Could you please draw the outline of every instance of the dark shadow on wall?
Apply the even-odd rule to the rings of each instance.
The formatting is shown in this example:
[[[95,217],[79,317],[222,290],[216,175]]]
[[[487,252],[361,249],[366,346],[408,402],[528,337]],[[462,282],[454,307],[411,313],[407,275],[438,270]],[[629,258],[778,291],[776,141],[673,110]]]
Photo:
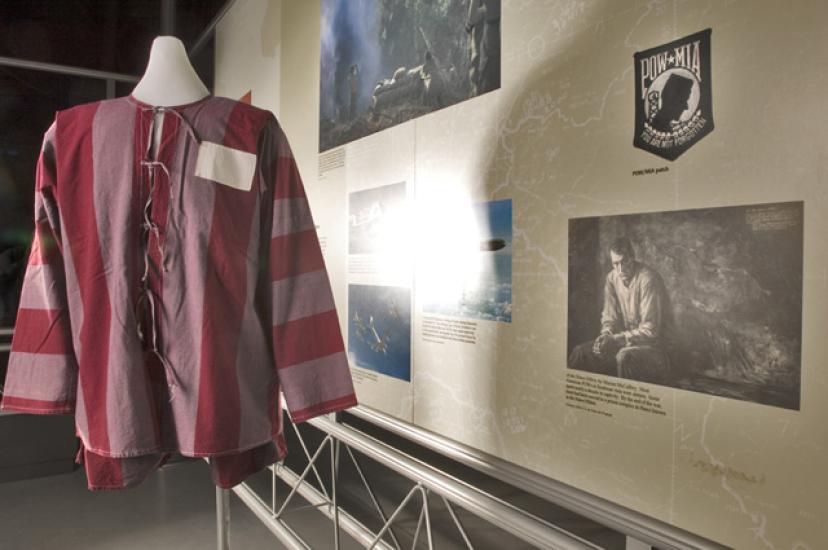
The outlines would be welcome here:
[[[543,458],[545,474],[555,471],[554,461],[577,460],[572,449],[560,446],[560,430],[567,428],[535,417],[538,410],[549,411],[549,403],[565,400],[567,345],[567,220],[572,212],[589,212],[593,195],[601,202],[613,202],[614,196],[603,196],[595,189],[605,184],[589,175],[594,166],[617,161],[618,150],[632,148],[634,103],[615,96],[625,91],[633,76],[632,52],[596,47],[596,29],[587,24],[575,30],[564,21],[569,8],[563,7],[560,21],[549,22],[557,31],[538,40],[521,33],[519,45],[504,53],[502,64],[502,88],[498,90],[498,114],[479,121],[471,120],[463,122],[491,136],[488,149],[479,154],[485,161],[483,188],[475,192],[492,200],[511,198],[513,211],[512,300],[512,324],[500,325],[489,363],[502,372],[492,376],[487,406],[498,415],[491,437],[499,453],[519,462],[531,462],[538,449],[561,449],[561,454]],[[622,25],[628,33],[636,15],[623,2],[590,6],[578,12],[578,20],[592,20],[596,26],[625,14],[630,23]],[[617,121],[611,127],[604,119],[612,105],[619,101],[629,106],[623,142],[613,151],[607,151],[607,133],[616,131]],[[597,266],[580,274],[579,300],[596,303],[600,300],[602,274]],[[579,331],[591,333],[599,326],[600,304],[589,307],[593,315],[575,319]],[[531,434],[533,444],[510,449],[501,434],[518,433],[524,429]],[[532,67],[516,79],[511,57],[529,56]],[[597,93],[586,90],[587,81],[603,73],[608,89]],[[595,249],[599,246],[597,223],[592,234]],[[629,66],[629,79],[617,78],[620,71]],[[550,21],[549,9],[535,15]],[[513,453],[526,452],[522,459]]]

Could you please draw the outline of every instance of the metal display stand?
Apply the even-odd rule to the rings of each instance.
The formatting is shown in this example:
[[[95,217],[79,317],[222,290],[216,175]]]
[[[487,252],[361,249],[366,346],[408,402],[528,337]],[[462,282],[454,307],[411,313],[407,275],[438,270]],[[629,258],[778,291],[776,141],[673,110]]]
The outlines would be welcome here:
[[[727,548],[722,545],[571,486],[557,481],[492,455],[423,429],[367,407],[348,409],[348,413],[483,473],[626,535],[631,538],[663,549],[702,549],[709,550]]]
[[[414,499],[419,499],[420,509],[412,549],[423,532],[429,550],[434,548],[431,499],[441,502],[467,548],[474,550],[473,540],[458,518],[453,506],[458,506],[493,525],[536,547],[554,549],[596,549],[600,547],[408,455],[346,424],[322,416],[307,422],[326,435],[312,453],[298,429],[293,426],[308,464],[301,473],[294,472],[282,464],[271,466],[271,501],[266,503],[245,482],[231,489],[286,547],[293,549],[312,548],[285,522],[290,505],[297,493],[332,521],[332,549],[340,549],[340,529],[345,531],[367,549],[402,550],[393,527],[402,510]],[[661,549],[719,550],[725,547],[669,525],[446,439],[409,425],[365,407],[357,407],[349,412],[456,460],[630,536],[644,549],[655,543]],[[351,461],[382,525],[377,532],[372,531],[340,507],[337,501],[336,488],[343,448],[347,458]],[[356,451],[410,480],[413,485],[389,516],[382,508],[357,459]],[[218,550],[229,550],[229,508],[226,501],[231,490],[217,490]],[[320,476],[321,461],[323,456],[330,456],[331,491],[327,490]],[[285,500],[277,508],[276,495],[276,477],[292,488]],[[307,481],[311,475],[316,479],[319,489]]]

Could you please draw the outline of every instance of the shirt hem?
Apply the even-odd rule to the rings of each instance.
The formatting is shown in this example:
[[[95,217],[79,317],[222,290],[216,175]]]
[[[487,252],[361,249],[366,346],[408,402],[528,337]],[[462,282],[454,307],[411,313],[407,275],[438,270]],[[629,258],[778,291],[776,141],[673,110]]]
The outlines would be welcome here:
[[[61,415],[66,415],[74,413],[74,409],[40,409],[20,407],[0,407],[0,411],[13,412],[17,412],[27,414],[41,415],[45,416],[54,415],[54,416]]]
[[[184,456],[195,458],[216,457],[224,456],[244,452],[266,444],[275,441],[272,436],[256,442],[234,449],[218,451],[198,451],[186,452],[178,450],[174,451]]]
[[[291,419],[294,423],[298,423],[306,421],[320,415],[343,410],[357,405],[358,403],[355,394],[352,394],[325,402],[320,404],[302,409],[295,413],[291,413]]]
[[[87,482],[87,487],[89,491],[97,492],[116,491],[136,487],[144,482],[161,467],[166,455],[162,454],[161,456],[151,468],[147,470],[145,474],[138,479],[119,485],[94,485]],[[88,481],[89,479],[88,461],[85,467],[86,476]]]
[[[71,414],[75,412],[75,404],[65,404],[57,406],[49,406],[39,407],[27,406],[22,404],[8,403],[7,401],[16,399],[12,396],[6,396],[0,403],[0,411],[16,412],[41,415],[58,415]]]
[[[260,446],[277,440],[271,436],[250,444],[231,449],[215,451],[195,451],[183,450],[175,448],[172,449],[159,447],[129,451],[118,452],[106,451],[89,446],[84,436],[78,435],[87,451],[91,452],[97,455],[109,458],[134,458],[154,454],[168,454],[177,453],[183,456],[193,458],[203,458],[216,457],[236,454],[247,451]]]

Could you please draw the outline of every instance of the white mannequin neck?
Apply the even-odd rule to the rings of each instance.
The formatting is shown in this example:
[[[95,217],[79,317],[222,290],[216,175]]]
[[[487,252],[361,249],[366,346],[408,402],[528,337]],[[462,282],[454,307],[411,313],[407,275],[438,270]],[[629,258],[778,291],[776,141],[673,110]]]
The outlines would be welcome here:
[[[134,98],[144,103],[155,106],[172,106],[188,104],[199,100],[209,95],[209,91],[199,78],[189,61],[182,42],[177,38],[170,36],[160,36],[154,39],[151,49],[149,60],[145,73],[132,92]]]

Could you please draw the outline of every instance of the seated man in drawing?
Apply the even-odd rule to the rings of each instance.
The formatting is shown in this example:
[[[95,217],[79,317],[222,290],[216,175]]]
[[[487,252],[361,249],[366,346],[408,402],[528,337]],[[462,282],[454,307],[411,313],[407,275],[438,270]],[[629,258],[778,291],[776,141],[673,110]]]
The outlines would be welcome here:
[[[604,301],[601,319],[601,332],[595,340],[577,345],[569,358],[569,368],[619,376],[625,378],[657,383],[667,382],[670,368],[668,350],[672,322],[668,296],[661,278],[657,272],[637,260],[631,243],[626,237],[619,237],[613,241],[609,251],[613,269],[607,275],[604,287]]]

